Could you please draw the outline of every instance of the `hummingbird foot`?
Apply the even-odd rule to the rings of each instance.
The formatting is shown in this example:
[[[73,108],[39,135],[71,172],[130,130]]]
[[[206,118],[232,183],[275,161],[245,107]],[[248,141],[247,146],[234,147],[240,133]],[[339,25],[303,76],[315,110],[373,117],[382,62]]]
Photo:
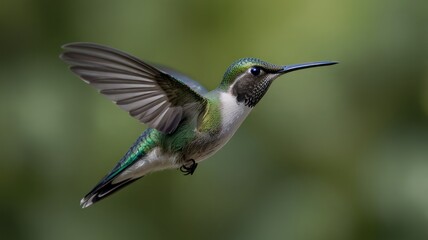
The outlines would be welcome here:
[[[191,159],[187,161],[186,164],[184,164],[180,167],[180,171],[184,173],[184,175],[193,175],[193,174],[196,169],[198,165],[198,163],[196,163],[194,159]],[[190,165],[185,165],[188,164],[189,163],[190,161]]]

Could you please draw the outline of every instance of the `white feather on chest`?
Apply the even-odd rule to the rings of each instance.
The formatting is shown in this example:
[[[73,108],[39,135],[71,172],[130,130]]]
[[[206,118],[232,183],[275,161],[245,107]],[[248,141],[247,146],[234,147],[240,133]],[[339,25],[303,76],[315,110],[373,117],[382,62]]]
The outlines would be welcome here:
[[[248,115],[252,108],[246,106],[242,103],[238,103],[235,96],[227,92],[221,92],[220,95],[221,112],[222,128],[221,134],[228,135],[233,135]]]

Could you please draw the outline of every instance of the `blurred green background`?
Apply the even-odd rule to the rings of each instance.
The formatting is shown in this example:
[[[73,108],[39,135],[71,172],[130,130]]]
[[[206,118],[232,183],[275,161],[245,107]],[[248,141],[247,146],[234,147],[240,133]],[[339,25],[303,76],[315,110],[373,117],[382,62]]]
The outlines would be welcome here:
[[[0,86],[1,122],[0,151],[0,235],[2,239],[104,239],[267,239],[320,240],[428,239],[428,2],[423,0],[302,1],[266,0],[175,1],[171,0],[91,1],[6,0],[0,3]],[[215,88],[229,64],[240,57],[257,57],[276,64],[288,64],[324,60],[337,60],[340,65],[294,72],[277,80],[229,143],[213,157],[201,164],[194,175],[185,177],[178,171],[166,171],[150,175],[109,198],[87,209],[80,209],[79,201],[114,165],[145,128],[72,74],[58,58],[61,45],[72,41],[89,41],[109,45],[150,61],[164,64],[189,74],[210,89]]]

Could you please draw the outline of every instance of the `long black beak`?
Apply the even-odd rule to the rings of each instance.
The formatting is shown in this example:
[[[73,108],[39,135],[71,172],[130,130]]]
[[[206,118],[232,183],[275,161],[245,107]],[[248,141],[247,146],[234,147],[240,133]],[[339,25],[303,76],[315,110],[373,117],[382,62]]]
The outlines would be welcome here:
[[[298,70],[303,69],[315,67],[325,66],[337,64],[339,62],[331,61],[324,61],[320,62],[312,62],[308,63],[296,64],[284,66],[285,67],[277,72],[283,74],[286,73],[287,73]]]

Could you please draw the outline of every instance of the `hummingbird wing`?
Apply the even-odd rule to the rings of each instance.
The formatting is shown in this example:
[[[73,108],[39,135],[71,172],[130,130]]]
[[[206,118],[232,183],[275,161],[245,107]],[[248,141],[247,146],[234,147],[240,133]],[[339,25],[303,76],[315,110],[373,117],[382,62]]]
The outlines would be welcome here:
[[[173,133],[182,119],[186,115],[198,109],[203,109],[206,103],[206,99],[200,94],[187,85],[173,76],[154,67],[133,56],[112,48],[92,43],[71,43],[63,46],[64,51],[61,55],[60,58],[70,65],[71,71],[78,75],[82,80],[94,87],[104,95],[141,122],[164,133]]]
[[[209,91],[199,83],[188,76],[176,70],[169,67],[157,64],[152,64],[153,66],[162,71],[172,76],[181,82],[188,86],[199,94],[203,95]]]

